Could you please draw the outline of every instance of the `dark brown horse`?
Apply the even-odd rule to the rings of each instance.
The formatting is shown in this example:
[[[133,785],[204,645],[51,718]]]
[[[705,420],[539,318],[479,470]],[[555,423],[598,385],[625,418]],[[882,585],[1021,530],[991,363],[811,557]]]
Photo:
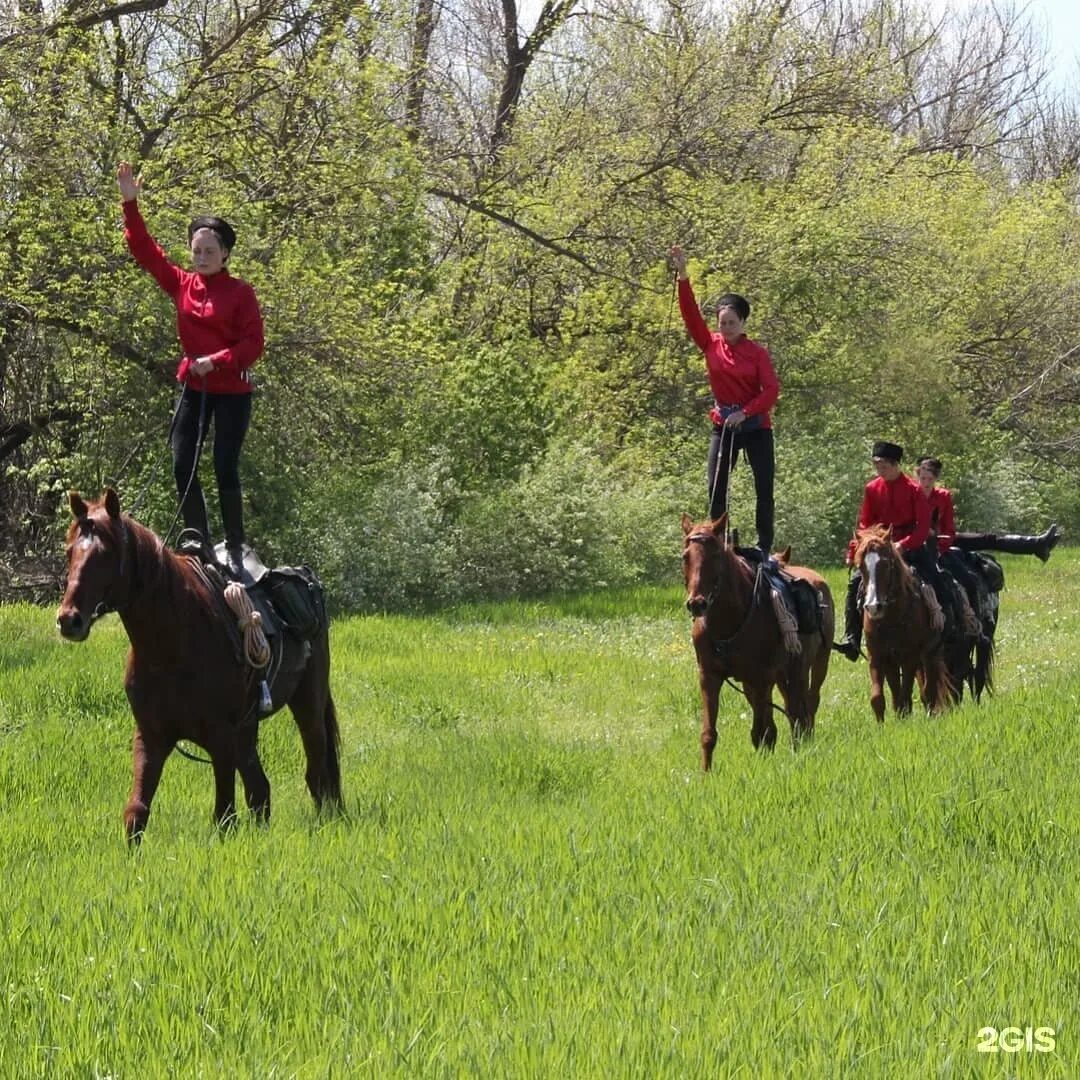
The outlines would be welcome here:
[[[863,577],[863,625],[871,682],[871,706],[879,722],[884,721],[885,705],[884,684],[889,686],[895,713],[906,716],[911,712],[914,683],[918,681],[921,700],[929,712],[936,712],[956,699],[944,658],[942,630],[933,626],[933,614],[920,589],[919,583],[892,538],[891,528],[875,526],[858,532],[854,563]]]
[[[269,820],[271,788],[258,756],[257,679],[237,658],[227,620],[233,617],[191,558],[170,552],[153,532],[122,513],[116,493],[109,488],[100,501],[88,504],[74,491],[69,502],[74,519],[67,536],[68,581],[56,622],[61,635],[71,641],[85,641],[98,616],[116,610],[131,642],[124,685],[135,719],[133,747],[133,788],[123,815],[128,840],[137,840],[144,831],[166,759],[181,739],[203,747],[213,763],[216,793],[214,815],[220,825],[235,819],[235,773],[241,776],[248,805],[259,820]],[[272,687],[273,711],[288,703],[299,729],[307,758],[306,783],[318,807],[342,808],[338,724],[329,686],[330,646],[325,628],[309,643],[282,636],[282,656]]]
[[[829,661],[834,619],[833,601],[827,583],[813,569],[784,565],[786,573],[809,583],[815,592],[822,622],[820,629],[797,635],[797,652],[789,651],[772,601],[770,585],[755,565],[742,558],[725,539],[726,514],[717,520],[697,523],[683,513],[683,573],[687,591],[686,607],[694,618],[692,637],[697,657],[703,708],[701,743],[703,769],[710,770],[717,737],[716,725],[720,690],[726,678],[740,682],[753,713],[751,740],[755,748],[773,748],[777,735],[772,699],[774,685],[779,687],[795,740],[812,732]]]

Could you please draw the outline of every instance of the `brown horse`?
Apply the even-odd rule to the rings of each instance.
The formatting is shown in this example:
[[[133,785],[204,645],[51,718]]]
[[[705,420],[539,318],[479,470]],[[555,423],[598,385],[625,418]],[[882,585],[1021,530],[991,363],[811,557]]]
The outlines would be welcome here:
[[[911,713],[914,682],[918,680],[921,700],[929,712],[937,712],[955,699],[945,662],[942,633],[932,625],[931,611],[922,595],[914,573],[893,541],[891,528],[874,527],[857,532],[854,562],[862,576],[864,596],[863,625],[871,682],[871,706],[879,722],[883,722],[885,713],[884,683],[888,684],[897,716]]]
[[[237,658],[227,620],[233,617],[192,558],[172,553],[153,532],[122,513],[116,492],[108,488],[100,501],[88,504],[74,491],[69,500],[74,519],[67,536],[68,581],[56,620],[60,634],[70,641],[85,641],[98,616],[116,610],[130,640],[124,685],[135,719],[132,791],[123,815],[128,841],[137,841],[145,829],[165,762],[179,740],[189,740],[206,750],[213,764],[216,793],[214,817],[221,826],[235,820],[235,773],[240,772],[248,805],[259,821],[269,820],[271,788],[258,756],[257,680]],[[272,687],[273,712],[288,703],[301,734],[307,760],[306,781],[317,807],[342,808],[339,728],[329,686],[330,653],[325,628],[309,644],[282,634],[282,655]]]
[[[692,637],[697,657],[703,708],[701,739],[703,769],[710,770],[717,738],[716,723],[721,685],[728,678],[739,681],[753,712],[751,739],[754,748],[773,749],[777,735],[772,698],[774,685],[779,687],[795,741],[812,733],[822,685],[827,674],[834,621],[833,601],[826,581],[811,569],[784,565],[785,573],[809,583],[815,591],[822,624],[819,630],[798,634],[798,652],[789,652],[772,602],[770,586],[758,567],[744,559],[725,541],[726,513],[719,520],[696,523],[683,513],[683,574],[688,593],[686,606],[694,618]]]

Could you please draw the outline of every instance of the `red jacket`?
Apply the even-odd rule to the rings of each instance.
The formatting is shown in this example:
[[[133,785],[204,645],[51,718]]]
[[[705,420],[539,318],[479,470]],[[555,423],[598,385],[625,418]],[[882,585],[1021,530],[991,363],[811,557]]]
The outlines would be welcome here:
[[[950,491],[942,487],[935,486],[928,497],[931,510],[931,518],[932,526],[937,532],[939,553],[944,553],[951,546],[957,531],[952,496]]]
[[[890,483],[879,475],[866,484],[857,527],[860,531],[874,525],[891,526],[893,539],[906,551],[916,550],[924,544],[929,534],[930,522],[930,504],[918,483],[904,472]],[[849,542],[846,561],[850,565],[853,561],[857,541],[853,539]]]
[[[135,199],[123,203],[126,242],[136,262],[153,276],[161,288],[173,299],[177,313],[177,330],[184,353],[176,373],[177,382],[186,383],[191,362],[200,357],[209,357],[216,367],[203,379],[191,374],[192,388],[225,394],[251,393],[252,388],[248,370],[261,355],[264,347],[263,321],[255,292],[249,284],[232,276],[224,269],[210,276],[182,269],[171,262],[149,233]]]
[[[691,338],[704,354],[710,385],[717,405],[736,405],[748,416],[763,413],[761,427],[772,428],[769,411],[778,399],[780,387],[769,353],[763,346],[744,335],[732,346],[721,335],[710,331],[699,309],[689,280],[680,279],[678,284],[680,311]]]

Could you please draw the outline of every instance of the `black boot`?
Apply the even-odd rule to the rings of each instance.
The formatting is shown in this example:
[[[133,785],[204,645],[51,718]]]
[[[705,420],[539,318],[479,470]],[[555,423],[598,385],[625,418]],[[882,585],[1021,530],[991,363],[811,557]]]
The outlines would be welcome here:
[[[238,581],[242,580],[245,536],[244,531],[242,497],[242,489],[219,489],[219,498],[225,535],[226,555],[227,559],[226,566],[231,576]]]
[[[183,498],[181,505],[181,512],[187,536],[181,535],[179,542],[181,550],[186,554],[198,556],[205,564],[215,564],[216,560],[210,540],[210,534],[205,500],[200,487],[192,487]]]
[[[853,574],[849,580],[845,604],[845,633],[841,642],[833,643],[833,648],[852,661],[857,661],[860,654],[862,631],[862,616],[858,602],[862,580],[860,574]]]
[[[1035,555],[1044,563],[1049,559],[1050,553],[1057,543],[1060,537],[1060,533],[1056,523],[1052,523],[1050,527],[1036,539]]]
[[[1040,536],[1013,534],[994,534],[960,533],[954,538],[953,545],[963,550],[989,550],[1015,554],[1035,554],[1043,563],[1049,559],[1051,551],[1060,538],[1059,528],[1055,522]]]

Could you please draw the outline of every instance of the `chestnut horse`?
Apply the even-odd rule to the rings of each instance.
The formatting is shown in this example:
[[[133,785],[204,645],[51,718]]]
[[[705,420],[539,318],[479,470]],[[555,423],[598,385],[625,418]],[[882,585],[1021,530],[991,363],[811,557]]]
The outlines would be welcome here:
[[[755,748],[773,749],[777,736],[772,697],[774,685],[779,687],[795,741],[812,733],[822,685],[827,674],[834,623],[834,610],[830,590],[822,577],[808,568],[784,565],[785,573],[809,583],[815,591],[822,624],[819,630],[798,634],[798,653],[788,652],[772,602],[771,588],[758,567],[744,559],[725,541],[726,513],[719,520],[696,523],[685,513],[681,518],[684,537],[682,564],[687,593],[686,607],[694,618],[692,637],[698,663],[703,709],[701,740],[703,770],[709,771],[717,738],[716,724],[720,689],[726,679],[738,680],[752,709],[751,741]]]
[[[885,708],[884,683],[890,688],[894,711],[899,715],[911,714],[914,682],[919,683],[921,700],[929,712],[934,713],[951,703],[955,697],[945,662],[942,632],[932,626],[930,610],[922,595],[914,573],[893,541],[891,528],[873,526],[857,533],[854,564],[862,575],[864,591],[863,627],[870,672],[871,706],[879,722],[884,722]]]
[[[85,641],[97,617],[116,610],[130,640],[124,685],[135,718],[132,791],[123,815],[128,841],[137,842],[145,829],[165,762],[179,740],[189,740],[206,750],[213,765],[216,793],[214,815],[220,826],[235,820],[235,773],[240,772],[248,805],[258,820],[269,820],[271,787],[258,757],[257,679],[237,658],[227,620],[234,618],[193,558],[172,553],[152,531],[121,512],[117,493],[108,488],[100,501],[88,504],[74,491],[68,498],[74,519],[67,536],[67,587],[56,618],[60,635],[71,641]],[[330,654],[327,630],[323,628],[309,644],[282,633],[282,656],[272,686],[273,712],[288,704],[299,729],[307,759],[306,783],[318,807],[342,808],[339,728],[329,685]]]

